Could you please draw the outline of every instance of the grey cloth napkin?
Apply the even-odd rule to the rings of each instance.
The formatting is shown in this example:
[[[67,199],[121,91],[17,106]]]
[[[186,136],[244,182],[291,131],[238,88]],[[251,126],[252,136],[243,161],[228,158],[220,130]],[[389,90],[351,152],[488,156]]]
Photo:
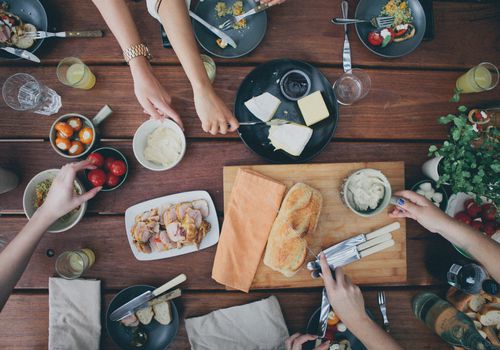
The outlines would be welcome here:
[[[285,349],[284,341],[289,335],[278,301],[274,295],[266,299],[244,305],[218,310],[204,316],[186,319],[185,324],[192,350],[212,350],[217,349],[248,350],[278,350]]]
[[[49,278],[49,350],[77,349],[80,350],[95,350],[99,349],[101,326],[101,300],[100,281],[96,280],[85,280],[81,279],[71,280],[67,280],[60,278]]]

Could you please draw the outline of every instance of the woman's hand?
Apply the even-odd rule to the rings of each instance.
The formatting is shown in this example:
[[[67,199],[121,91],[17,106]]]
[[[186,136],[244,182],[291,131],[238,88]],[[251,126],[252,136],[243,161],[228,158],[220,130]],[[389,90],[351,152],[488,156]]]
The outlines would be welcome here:
[[[84,169],[95,169],[95,167],[87,160],[79,162],[67,164],[63,166],[52,183],[48,194],[43,204],[38,210],[53,221],[54,221],[78,207],[95,196],[100,191],[102,187],[97,187],[81,195],[80,196],[74,193],[74,182],[77,172]]]
[[[285,2],[287,0],[260,0],[260,3],[263,4],[269,4],[267,5],[272,6],[280,4]]]
[[[301,350],[303,344],[309,341],[314,341],[319,338],[318,337],[314,335],[309,334],[301,335],[300,333],[296,333],[291,336],[287,338],[285,342],[286,350]],[[314,348],[313,350],[327,350],[330,344],[330,342],[328,341]]]
[[[136,57],[130,61],[130,66],[134,82],[134,92],[145,113],[149,114],[154,119],[160,119],[169,118],[173,120],[183,129],[182,121],[179,115],[171,106],[171,98],[170,96],[156,78],[150,65],[147,61],[145,57]]]
[[[359,287],[353,284],[349,276],[345,275],[340,267],[335,269],[335,279],[333,278],[331,270],[328,264],[324,253],[321,253],[320,262],[322,271],[321,275],[324,281],[326,291],[331,305],[335,313],[349,329],[368,317],[365,310],[364,300]]]
[[[239,127],[239,123],[224,103],[215,92],[211,86],[202,89],[194,90],[194,102],[197,113],[202,123],[202,128],[205,132],[209,132],[210,134],[215,135],[218,133],[225,134],[228,132],[234,132]]]
[[[412,191],[401,191],[394,194],[404,198],[402,203],[396,206],[389,215],[394,218],[411,218],[419,222],[424,227],[430,231],[436,233],[440,233],[449,224],[452,219],[431,202],[424,197]]]

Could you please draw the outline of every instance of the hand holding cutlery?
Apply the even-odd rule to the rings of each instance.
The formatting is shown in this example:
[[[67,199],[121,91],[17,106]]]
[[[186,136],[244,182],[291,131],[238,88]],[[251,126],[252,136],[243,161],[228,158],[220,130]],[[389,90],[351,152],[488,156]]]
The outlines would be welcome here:
[[[234,24],[239,22],[243,19],[247,17],[261,12],[266,10],[267,9],[273,5],[265,4],[260,4],[246,12],[240,15],[236,16],[235,16],[231,19],[226,20],[226,21],[219,25],[219,28],[225,31],[226,30],[231,29],[231,28]]]

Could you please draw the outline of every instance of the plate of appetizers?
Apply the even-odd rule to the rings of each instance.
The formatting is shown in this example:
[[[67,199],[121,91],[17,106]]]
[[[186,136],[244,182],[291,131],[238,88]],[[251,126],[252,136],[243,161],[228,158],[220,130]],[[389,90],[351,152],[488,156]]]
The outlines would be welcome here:
[[[213,246],[218,242],[220,230],[217,215],[213,201],[207,191],[190,191],[166,196],[146,201],[135,205],[127,209],[125,213],[125,222],[127,238],[132,251],[136,259],[143,261],[163,259],[194,252]]]
[[[419,0],[359,0],[355,14],[355,18],[364,19],[372,19],[376,17],[393,17],[394,21],[392,25],[386,28],[378,28],[369,22],[355,24],[357,34],[362,43],[371,51],[377,55],[389,58],[401,57],[408,54],[417,48],[421,42],[424,36],[426,25],[426,20],[424,11]]]
[[[354,336],[345,325],[332,310],[330,310],[327,323],[327,328],[323,339],[317,339],[316,342],[318,345],[322,342],[326,341],[330,341],[330,345],[329,349],[344,350],[366,350],[366,347],[361,342],[361,341]],[[312,315],[309,320],[307,327],[307,333],[312,334],[316,334],[318,331],[321,308],[318,308]],[[315,342],[311,341],[304,345],[304,349],[311,350],[315,347]],[[374,318],[371,312],[366,308],[367,315],[372,319]]]
[[[207,51],[215,56],[225,58],[235,58],[243,56],[254,50],[264,38],[267,28],[267,16],[265,11],[249,16],[242,20],[233,24],[232,27],[223,32],[234,40],[237,46],[234,48],[224,42],[197,21],[193,20],[193,27],[196,39],[201,46]],[[231,19],[236,15],[242,14],[254,8],[259,3],[252,0],[206,0],[198,2],[193,12],[212,25],[217,28],[226,21]]]
[[[235,102],[234,113],[240,124],[238,131],[239,135],[245,144],[256,153],[268,160],[275,163],[304,163],[317,155],[329,144],[336,128],[338,117],[338,106],[332,85],[318,69],[305,62],[286,59],[281,59],[268,62],[257,67],[251,72],[247,76],[240,85]],[[253,125],[244,125],[249,123],[258,123]]]
[[[26,32],[47,31],[48,23],[46,12],[42,4],[37,0],[8,0],[0,1],[0,46],[5,46],[27,50],[34,53],[42,44],[44,40],[35,40],[24,35]],[[0,50],[0,57],[8,59],[19,59],[19,57],[11,54],[3,50]]]

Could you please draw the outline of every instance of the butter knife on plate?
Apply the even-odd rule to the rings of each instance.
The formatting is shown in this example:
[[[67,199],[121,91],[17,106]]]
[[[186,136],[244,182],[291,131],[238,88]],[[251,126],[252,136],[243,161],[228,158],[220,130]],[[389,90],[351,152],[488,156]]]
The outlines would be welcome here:
[[[35,55],[27,50],[16,48],[6,46],[2,46],[0,49],[1,49],[14,55],[24,59],[32,61],[38,63],[40,63],[40,59]]]
[[[343,66],[344,72],[348,72],[352,69],[351,62],[351,53],[350,46],[348,38],[348,29],[347,25],[344,25],[344,36],[343,57]],[[342,14],[343,18],[348,18],[348,2],[345,0],[341,3]]]
[[[186,281],[186,274],[180,274],[180,275],[156,289],[152,291],[148,291],[138,296],[121,306],[111,313],[110,318],[113,321],[119,321],[131,315],[149,301],[157,297],[172,288],[185,281]]]
[[[214,34],[225,42],[234,48],[238,47],[237,46],[236,42],[228,35],[221,30],[212,25],[203,19],[193,12],[193,11],[189,10],[189,14],[193,19],[197,21],[204,26]]]

